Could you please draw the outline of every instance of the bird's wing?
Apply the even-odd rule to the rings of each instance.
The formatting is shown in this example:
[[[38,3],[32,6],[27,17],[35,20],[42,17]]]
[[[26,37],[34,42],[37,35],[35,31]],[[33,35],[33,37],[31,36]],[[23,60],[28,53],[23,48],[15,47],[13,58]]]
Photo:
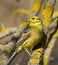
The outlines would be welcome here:
[[[22,35],[19,39],[16,44],[18,45],[16,47],[20,46],[29,36],[30,38],[30,32],[25,32],[27,33],[22,33]]]

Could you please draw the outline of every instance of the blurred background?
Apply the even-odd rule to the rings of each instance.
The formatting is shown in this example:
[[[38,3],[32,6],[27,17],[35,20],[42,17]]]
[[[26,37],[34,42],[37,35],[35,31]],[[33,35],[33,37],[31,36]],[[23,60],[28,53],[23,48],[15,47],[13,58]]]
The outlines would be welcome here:
[[[17,16],[14,14],[14,12],[13,12],[17,7],[25,9],[27,10],[30,9],[32,5],[32,3],[31,3],[33,0],[0,0],[0,30],[1,30],[1,25],[3,22],[4,26],[6,26],[6,27],[14,27],[17,26],[26,19],[27,15],[21,13],[18,15]],[[19,55],[17,55],[17,57],[14,59],[14,61],[11,63],[11,65],[27,65],[27,63],[26,63],[29,60],[29,55],[26,52],[20,53]],[[55,46],[52,52],[52,55],[54,57],[56,56],[57,60],[56,61],[53,61],[49,65],[58,65],[58,61],[57,61],[58,60],[58,51],[57,50],[58,50],[58,44],[55,44]],[[6,44],[7,41],[9,41],[11,39],[12,35],[0,40],[0,44]],[[58,0],[56,0],[56,5],[55,4],[54,13],[55,11],[58,11]],[[41,15],[41,14],[40,14]],[[55,54],[54,53],[55,53]],[[54,55],[53,54],[54,54]]]

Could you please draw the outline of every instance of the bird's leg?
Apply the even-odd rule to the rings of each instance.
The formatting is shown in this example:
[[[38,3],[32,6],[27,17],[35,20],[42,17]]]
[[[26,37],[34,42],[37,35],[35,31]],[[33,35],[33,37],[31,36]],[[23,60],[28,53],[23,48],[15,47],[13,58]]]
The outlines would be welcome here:
[[[32,56],[28,50],[29,49],[25,49],[29,56],[32,57]]]
[[[31,57],[28,63],[28,65],[31,65],[29,64],[34,65],[40,65],[40,62],[42,59],[43,48],[39,48],[35,50],[32,52],[32,59]]]

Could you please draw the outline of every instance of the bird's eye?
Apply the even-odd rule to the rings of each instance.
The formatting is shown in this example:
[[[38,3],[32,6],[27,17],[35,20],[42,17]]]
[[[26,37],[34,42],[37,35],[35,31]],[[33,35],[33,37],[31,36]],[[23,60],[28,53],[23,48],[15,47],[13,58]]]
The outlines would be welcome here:
[[[31,18],[34,20],[36,18]]]

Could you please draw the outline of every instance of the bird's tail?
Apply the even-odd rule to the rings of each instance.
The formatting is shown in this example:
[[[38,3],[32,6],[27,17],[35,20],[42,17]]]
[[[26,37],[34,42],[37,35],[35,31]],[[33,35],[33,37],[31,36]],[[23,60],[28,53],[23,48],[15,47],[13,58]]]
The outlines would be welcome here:
[[[11,65],[10,64],[17,55],[19,53],[22,51],[22,47],[20,45],[19,49],[18,47],[14,53],[13,53],[8,62],[7,65]]]

